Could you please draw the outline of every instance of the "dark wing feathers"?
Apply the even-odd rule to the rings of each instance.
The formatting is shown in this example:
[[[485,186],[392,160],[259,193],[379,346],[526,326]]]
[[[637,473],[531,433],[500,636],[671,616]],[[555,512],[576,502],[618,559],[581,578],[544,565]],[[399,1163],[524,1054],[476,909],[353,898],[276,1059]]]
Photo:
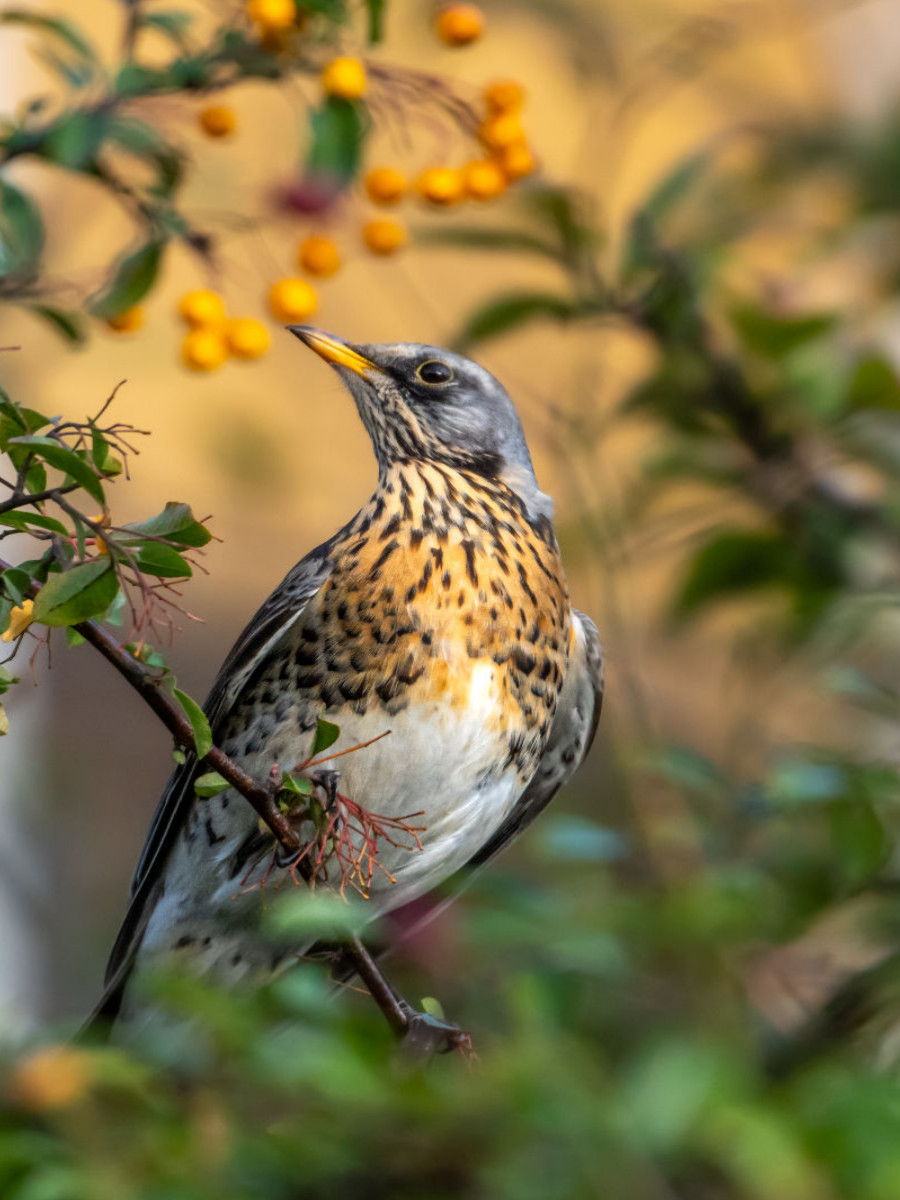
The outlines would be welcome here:
[[[296,565],[264,603],[241,634],[223,664],[204,705],[215,742],[221,717],[230,708],[241,689],[259,665],[293,626],[330,574],[332,540],[314,550]],[[160,876],[169,853],[190,811],[194,799],[192,785],[197,768],[196,754],[189,754],[185,762],[173,774],[157,806],[133,879],[128,909],[110,955],[106,973],[106,990],[94,1015],[112,1016],[148,917],[147,902]]]

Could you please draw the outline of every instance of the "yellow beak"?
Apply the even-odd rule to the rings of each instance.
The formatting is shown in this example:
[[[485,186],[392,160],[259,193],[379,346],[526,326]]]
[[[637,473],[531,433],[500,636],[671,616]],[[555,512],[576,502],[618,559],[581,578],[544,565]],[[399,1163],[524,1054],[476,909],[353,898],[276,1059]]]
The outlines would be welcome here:
[[[350,344],[339,338],[309,326],[288,326],[289,330],[299,338],[325,361],[348,369],[364,377],[371,371],[378,370],[377,366],[356,351]]]

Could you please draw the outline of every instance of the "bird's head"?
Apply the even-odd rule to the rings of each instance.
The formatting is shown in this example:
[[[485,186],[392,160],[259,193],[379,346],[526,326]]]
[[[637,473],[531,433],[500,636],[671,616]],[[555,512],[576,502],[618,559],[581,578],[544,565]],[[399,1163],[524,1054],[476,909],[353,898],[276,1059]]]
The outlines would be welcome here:
[[[438,347],[409,343],[355,345],[309,326],[289,326],[290,331],[335,368],[353,396],[361,418],[373,442],[380,469],[385,470],[398,460],[430,461],[496,478],[516,492],[534,517],[551,516],[552,501],[539,490],[520,420],[506,389],[488,371],[464,357]]]

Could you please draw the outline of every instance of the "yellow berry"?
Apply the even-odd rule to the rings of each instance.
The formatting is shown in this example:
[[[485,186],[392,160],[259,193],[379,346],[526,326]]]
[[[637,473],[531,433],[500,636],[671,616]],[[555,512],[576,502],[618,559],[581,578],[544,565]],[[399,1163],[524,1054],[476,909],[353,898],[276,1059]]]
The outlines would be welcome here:
[[[313,276],[326,277],[335,274],[341,266],[341,257],[337,246],[331,238],[320,235],[311,235],[302,242],[298,254],[299,266]]]
[[[216,369],[228,358],[229,346],[221,330],[213,328],[197,328],[190,331],[185,337],[182,343],[182,357],[185,365],[194,370],[203,371],[211,371]]]
[[[537,161],[531,149],[525,143],[516,143],[504,149],[498,157],[498,162],[509,181],[521,179],[533,173],[537,168]]]
[[[368,197],[375,203],[386,204],[392,204],[401,199],[406,189],[407,183],[405,176],[397,169],[388,167],[372,168],[365,177],[365,186]]]
[[[270,335],[265,326],[258,320],[247,318],[242,318],[228,321],[225,333],[228,351],[236,358],[250,360],[258,358],[268,350],[270,345]]]
[[[490,159],[469,162],[463,170],[463,176],[465,188],[468,195],[477,200],[489,200],[501,194],[507,187],[507,178],[504,172],[496,162]]]
[[[424,171],[418,180],[417,186],[422,197],[432,203],[442,205],[449,205],[455,203],[463,197],[463,181],[461,173],[456,169],[444,167],[435,167]]]
[[[108,318],[105,323],[112,331],[129,333],[136,331],[142,327],[144,318],[142,308],[134,306]]]
[[[65,1108],[82,1098],[90,1087],[91,1077],[88,1057],[85,1052],[69,1046],[58,1045],[41,1048],[19,1061],[10,1074],[8,1084],[13,1100],[28,1110],[40,1112]]]
[[[308,281],[300,278],[286,278],[276,282],[270,289],[268,298],[271,311],[279,321],[302,321],[312,316],[318,307],[318,298],[315,289]]]
[[[246,8],[247,15],[258,27],[262,33],[271,33],[286,29],[295,23],[297,16],[297,10],[294,0],[248,0]]]
[[[439,38],[449,46],[459,46],[466,45],[476,40],[482,35],[485,24],[484,14],[478,6],[468,3],[449,4],[442,8],[436,17],[436,27]]]
[[[525,133],[518,114],[514,112],[507,112],[488,117],[480,126],[480,137],[483,143],[490,149],[495,151],[502,150],[509,146],[525,142]]]
[[[368,221],[363,228],[363,239],[367,247],[374,253],[380,255],[390,255],[400,248],[406,241],[407,235],[404,226],[396,220],[381,218]]]
[[[197,289],[184,295],[179,304],[178,311],[182,319],[194,328],[201,328],[219,325],[225,320],[225,308],[224,301],[216,292],[206,289]]]
[[[214,105],[204,108],[199,114],[199,122],[202,129],[208,136],[215,138],[227,137],[234,132],[237,123],[234,110],[226,105]]]
[[[348,100],[357,100],[365,94],[367,83],[365,67],[359,59],[350,57],[337,57],[327,64],[321,75],[321,81],[324,92],[331,96]]]
[[[524,103],[525,95],[524,90],[520,84],[513,80],[499,80],[491,84],[485,89],[484,98],[488,112],[494,114],[512,112],[520,110]]]

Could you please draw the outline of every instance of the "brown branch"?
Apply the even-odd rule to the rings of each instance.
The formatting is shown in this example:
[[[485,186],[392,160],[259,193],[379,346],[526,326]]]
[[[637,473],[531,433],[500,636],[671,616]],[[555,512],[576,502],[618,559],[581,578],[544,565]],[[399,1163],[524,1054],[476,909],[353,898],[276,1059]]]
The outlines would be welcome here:
[[[41,492],[25,494],[14,495],[12,499],[0,503],[0,514],[41,502],[48,499],[56,500],[57,496],[77,490],[81,485],[76,483],[60,487],[49,488]]]

